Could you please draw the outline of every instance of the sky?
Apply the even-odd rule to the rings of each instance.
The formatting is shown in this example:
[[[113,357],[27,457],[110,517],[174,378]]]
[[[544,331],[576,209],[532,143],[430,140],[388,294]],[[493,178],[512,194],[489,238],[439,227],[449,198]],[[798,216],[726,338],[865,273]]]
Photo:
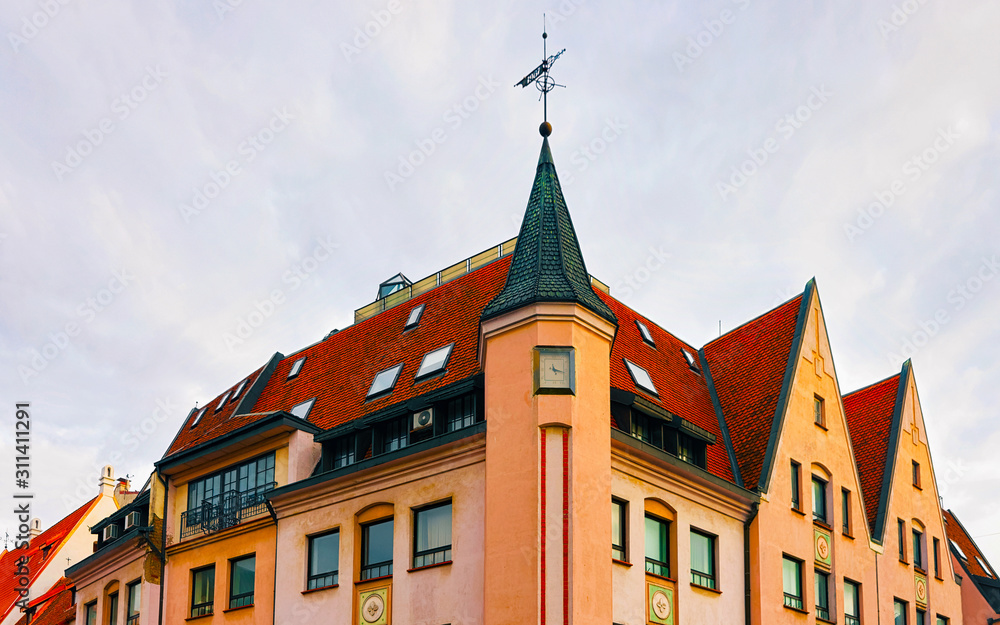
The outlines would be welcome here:
[[[513,86],[541,62],[542,14],[547,13],[549,55],[565,48],[551,75],[561,85],[548,97],[554,158],[590,273],[611,286],[612,294],[684,340],[699,346],[801,292],[809,279],[817,278],[841,388],[845,393],[894,374],[912,357],[941,494],[995,564],[1000,565],[1000,432],[997,419],[1000,214],[995,179],[1000,161],[999,3],[987,1],[908,0],[637,2],[415,2],[409,0],[267,3],[251,0],[92,2],[68,0],[5,0],[0,7],[0,412],[3,475],[13,462],[15,402],[31,402],[33,509],[47,527],[95,494],[100,466],[143,483],[191,409],[216,397],[279,352],[289,354],[353,322],[353,311],[375,299],[378,283],[399,272],[418,279],[517,235],[540,148],[538,91]],[[0,485],[5,500],[16,488],[9,476]],[[0,534],[14,523],[3,514]]]

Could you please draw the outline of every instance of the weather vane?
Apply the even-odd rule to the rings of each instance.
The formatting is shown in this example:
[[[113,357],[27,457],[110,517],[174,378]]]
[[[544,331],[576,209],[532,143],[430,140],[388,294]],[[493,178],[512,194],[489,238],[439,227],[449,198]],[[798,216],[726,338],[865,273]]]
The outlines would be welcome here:
[[[549,72],[554,62],[564,53],[565,49],[551,56],[547,56],[547,50],[546,46],[547,34],[545,24],[545,18],[543,13],[543,58],[542,63],[515,85],[524,88],[533,82],[540,93],[539,99],[543,100],[543,122],[539,129],[542,136],[546,137],[551,134],[551,125],[547,121],[547,94],[557,86],[562,87],[566,86],[558,84],[550,77]]]

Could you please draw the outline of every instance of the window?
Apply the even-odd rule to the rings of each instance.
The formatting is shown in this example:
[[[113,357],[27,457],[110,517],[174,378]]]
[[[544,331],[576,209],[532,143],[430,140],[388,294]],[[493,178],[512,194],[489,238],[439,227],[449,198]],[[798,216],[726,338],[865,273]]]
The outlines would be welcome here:
[[[707,462],[707,447],[705,443],[682,433],[677,433],[677,457],[682,460],[705,469]]]
[[[831,620],[830,613],[829,588],[829,575],[823,571],[815,570],[815,590],[816,612],[817,618],[829,621]]]
[[[298,376],[302,369],[307,358],[303,357],[296,360],[292,365],[289,371],[288,375],[286,379],[292,379]]]
[[[227,401],[229,396],[228,390],[222,397],[216,407],[214,412],[219,412],[223,408]]]
[[[926,625],[926,612],[918,608],[916,611],[916,625]]]
[[[923,542],[923,533],[915,528],[912,531],[912,543],[913,563],[916,568],[924,569],[924,561],[922,544]]]
[[[621,500],[612,498],[612,558],[619,561],[627,561],[626,544],[627,516],[627,503]]]
[[[666,578],[670,578],[669,551],[669,522],[648,514],[645,517],[645,557],[646,563],[645,568],[646,572]]]
[[[376,374],[366,398],[369,399],[392,391],[400,373],[403,367],[403,362],[390,368],[384,370]]]
[[[637,319],[635,322],[638,328],[644,342],[655,348],[655,342],[647,326],[641,321]]]
[[[252,606],[254,602],[255,570],[255,554],[230,561],[230,592],[229,609]]]
[[[801,469],[799,463],[792,461],[791,464],[791,505],[794,510],[802,511],[800,494],[801,490],[800,481],[800,477]]]
[[[894,625],[907,625],[908,621],[907,614],[908,603],[898,599],[894,599]]]
[[[333,469],[337,469],[352,464],[356,461],[356,453],[357,441],[355,433],[335,439],[332,444],[333,448],[332,457],[333,455]]]
[[[654,395],[658,394],[651,378],[646,370],[634,364],[627,360],[624,360],[628,370],[636,386],[645,391]]]
[[[415,511],[414,528],[414,559],[413,568],[417,568],[450,561],[452,557],[452,505],[450,501],[421,509]]]
[[[803,610],[804,606],[802,587],[802,561],[785,555],[783,558],[783,575],[784,605],[799,610]]]
[[[904,563],[907,563],[906,556],[905,529],[905,522],[901,519],[897,519],[897,535],[899,555],[899,560]]]
[[[118,607],[119,609],[118,593],[116,592],[108,596],[107,619],[108,625],[118,625]]]
[[[989,576],[992,577],[991,573],[989,568],[981,557],[977,555],[975,557],[977,562],[983,570],[985,576]]]
[[[691,533],[691,580],[693,584],[709,588],[716,589],[717,579],[716,575],[715,552],[716,537],[692,528]]]
[[[339,562],[339,529],[324,534],[308,538],[308,575],[307,586],[309,590],[331,586],[338,584]]]
[[[194,481],[188,483],[188,506],[181,518],[181,538],[205,531],[207,522],[212,531],[225,529],[239,524],[241,520],[265,512],[264,495],[276,486],[274,479],[274,452]]]
[[[444,370],[454,345],[454,343],[425,354],[423,358],[421,364],[415,377],[418,380]]]
[[[841,500],[842,508],[842,532],[846,535],[851,535],[851,519],[850,496],[850,491],[843,487]]]
[[[466,395],[449,401],[447,407],[447,430],[450,432],[474,425],[476,421],[476,394],[468,394]]]
[[[233,392],[231,400],[235,400],[239,397],[241,393],[248,381],[248,378],[240,382],[239,384]]]
[[[814,398],[813,408],[814,406],[814,423],[824,428],[826,427],[825,408],[824,399],[817,395]]]
[[[365,580],[392,575],[393,522],[391,518],[362,526],[362,553],[360,579]]]
[[[192,597],[191,618],[213,614],[215,568],[212,566],[197,570],[192,572]]]
[[[86,604],[84,609],[85,615],[85,625],[97,625],[97,604],[94,600],[93,602]]]
[[[823,523],[828,523],[827,504],[826,496],[827,486],[827,482],[818,477],[812,476],[812,494],[813,516],[814,520],[820,521]]]
[[[193,421],[191,425],[192,430],[199,423],[201,419],[204,415],[207,409],[207,407],[199,411],[196,417]]]
[[[939,539],[935,537],[933,540],[933,547],[934,573],[937,578],[941,579],[940,570],[940,543]]]
[[[953,540],[949,539],[950,544],[953,549],[958,553],[962,560],[968,560],[964,552],[958,544]]]
[[[696,373],[700,373],[700,369],[696,358],[693,353],[686,349],[682,349],[682,353],[690,369]]]
[[[912,476],[913,486],[917,488],[921,488],[921,478],[920,465],[917,461],[912,461]]]
[[[307,419],[316,398],[312,398],[293,407],[290,411],[291,414],[302,419]]]
[[[376,448],[380,450],[380,453],[388,453],[402,448],[406,446],[408,441],[409,427],[409,419],[405,417],[388,421],[377,428],[377,434],[381,441],[381,445]]]
[[[418,325],[419,322],[425,307],[423,303],[411,309],[405,325],[404,330],[410,329]]]
[[[844,601],[845,625],[860,625],[860,585],[845,578],[844,585]]]
[[[937,615],[936,620],[936,625],[949,625],[950,619],[947,618],[940,615]]]
[[[141,579],[133,582],[127,585],[126,625],[137,625],[140,614],[141,590]]]

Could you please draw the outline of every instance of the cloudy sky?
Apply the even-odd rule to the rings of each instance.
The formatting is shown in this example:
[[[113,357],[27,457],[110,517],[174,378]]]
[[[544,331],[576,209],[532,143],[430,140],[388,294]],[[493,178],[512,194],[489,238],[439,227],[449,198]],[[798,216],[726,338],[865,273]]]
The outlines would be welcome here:
[[[379,282],[400,271],[415,280],[515,235],[534,173],[541,108],[536,91],[512,86],[540,62],[542,13],[549,13],[549,53],[566,47],[552,74],[561,85],[549,102],[553,152],[590,272],[612,286],[612,293],[696,346],[795,295],[816,276],[844,392],[892,375],[912,355],[942,493],[995,563],[1000,563],[1000,430],[996,407],[1000,376],[996,315],[1000,302],[997,188],[1000,122],[1000,3],[958,0],[619,2],[416,3],[411,0],[265,3],[253,0],[177,0],[158,3],[6,0],[0,6],[0,382],[6,436],[0,438],[4,466],[12,462],[14,402],[32,402],[35,507],[46,527],[94,493],[100,465],[144,481],[189,410],[235,383],[278,351],[288,354],[353,321],[353,310],[373,300]],[[5,477],[0,497],[15,488]]]

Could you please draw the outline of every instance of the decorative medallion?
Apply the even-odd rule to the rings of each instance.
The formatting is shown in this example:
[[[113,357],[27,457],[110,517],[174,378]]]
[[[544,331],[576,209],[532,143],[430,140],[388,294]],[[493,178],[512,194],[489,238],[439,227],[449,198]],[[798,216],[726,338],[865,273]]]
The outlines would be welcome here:
[[[659,625],[674,625],[674,620],[673,616],[674,612],[673,599],[674,601],[674,593],[673,589],[649,583],[647,583],[648,590],[647,594],[648,598],[648,623]]]
[[[380,588],[364,590],[359,593],[358,605],[359,615],[359,625],[389,625],[389,587],[380,587]]]
[[[829,566],[832,565],[830,537],[828,533],[815,527],[815,560],[819,563]]]
[[[916,599],[918,604],[926,605],[927,601],[927,591],[926,578],[920,574],[915,574],[915,591]]]

